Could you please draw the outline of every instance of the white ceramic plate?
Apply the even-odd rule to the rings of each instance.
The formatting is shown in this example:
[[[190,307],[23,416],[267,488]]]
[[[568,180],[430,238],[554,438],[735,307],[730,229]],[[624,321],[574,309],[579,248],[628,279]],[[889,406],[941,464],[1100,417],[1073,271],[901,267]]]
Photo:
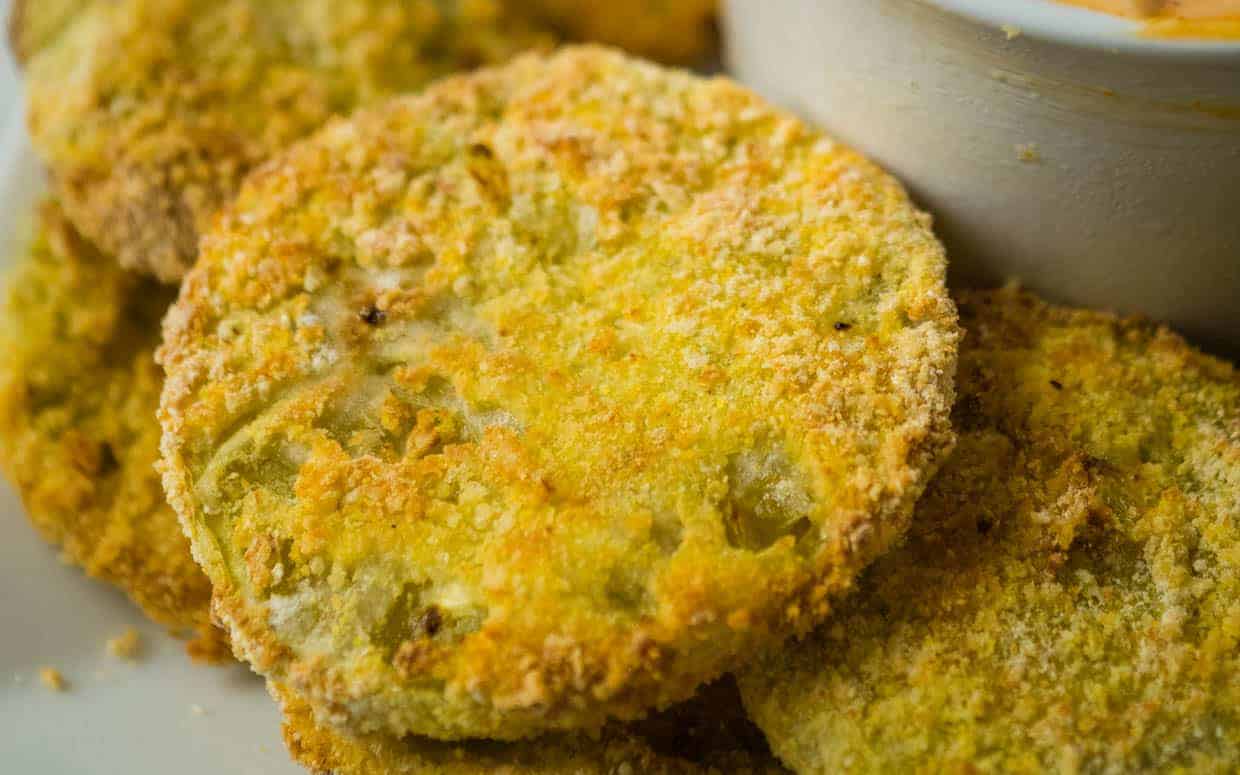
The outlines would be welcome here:
[[[0,484],[0,772],[27,775],[176,773],[180,775],[291,775],[304,772],[291,762],[280,739],[278,713],[259,680],[242,666],[206,667],[192,664],[185,655],[183,645],[146,620],[120,593],[59,562],[55,551],[40,540],[25,519],[19,502],[8,484]],[[28,227],[31,209],[39,194],[41,176],[25,136],[14,68],[6,50],[0,57],[0,242],[5,270]],[[106,641],[132,626],[142,634],[143,655],[133,664],[108,655]],[[37,673],[42,665],[58,668],[69,682],[67,691],[55,693],[42,686]],[[8,0],[0,0],[0,11],[7,20]]]

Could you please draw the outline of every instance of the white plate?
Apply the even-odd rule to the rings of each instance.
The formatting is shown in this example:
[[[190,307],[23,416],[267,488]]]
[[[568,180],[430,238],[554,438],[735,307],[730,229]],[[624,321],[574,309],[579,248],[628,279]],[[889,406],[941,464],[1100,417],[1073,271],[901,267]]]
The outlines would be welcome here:
[[[24,775],[176,773],[180,775],[291,775],[305,772],[291,762],[280,739],[278,714],[259,679],[241,666],[210,668],[191,664],[181,644],[147,621],[120,593],[57,561],[57,553],[35,536],[11,487],[0,483],[0,772]],[[41,175],[24,134],[16,77],[7,51],[0,58],[0,241],[6,270],[28,224],[41,184]],[[106,641],[132,626],[141,633],[145,653],[137,663],[126,663],[107,654]],[[44,665],[58,668],[68,681],[68,690],[57,694],[40,685],[38,670]],[[0,0],[0,11],[7,20],[8,0]]]

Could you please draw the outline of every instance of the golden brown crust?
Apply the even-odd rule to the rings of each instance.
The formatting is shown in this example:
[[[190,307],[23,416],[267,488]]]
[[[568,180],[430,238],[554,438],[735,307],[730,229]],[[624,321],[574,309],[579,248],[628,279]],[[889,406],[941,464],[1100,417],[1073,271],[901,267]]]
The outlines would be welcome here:
[[[325,0],[267,3],[254,0],[117,0],[76,5],[70,23],[53,36],[44,35],[49,9],[20,4],[12,25],[21,51],[27,53],[28,119],[34,146],[49,166],[57,193],[78,229],[125,266],[150,273],[167,283],[179,279],[196,255],[198,233],[236,191],[244,175],[258,163],[336,115],[383,96],[415,90],[435,78],[477,65],[502,61],[518,51],[546,43],[550,36],[506,12],[496,0],[364,0],[347,3]],[[40,25],[25,23],[37,14]]]
[[[578,0],[516,0],[517,4],[532,14],[544,18],[571,40],[596,42],[620,47],[635,54],[669,64],[700,64],[715,52],[717,45],[717,31],[715,23],[718,0],[643,0],[624,2],[582,2]]]
[[[163,377],[152,356],[158,341],[158,320],[173,298],[172,292],[128,275],[75,234],[54,202],[41,209],[38,235],[9,283],[0,356],[0,462],[21,495],[31,521],[47,540],[61,547],[65,557],[92,576],[119,586],[156,621],[181,633],[198,633],[190,654],[213,661],[228,654],[222,633],[208,622],[209,582],[192,560],[175,515],[165,502],[157,471],[159,428],[155,416]]]
[[[78,10],[82,8],[85,0],[40,0],[36,3],[26,0],[13,0],[6,28],[11,51],[19,64],[23,66],[37,50],[51,43]]]
[[[959,444],[919,503],[907,545],[880,559],[821,631],[740,676],[746,704],[782,759],[802,773],[867,772],[1230,772],[1240,758],[1240,533],[1240,376],[1230,365],[1198,353],[1174,334],[1147,323],[1047,305],[1027,294],[1011,290],[962,295],[959,308],[967,336],[961,350],[955,418]]]
[[[421,738],[396,739],[379,735],[359,737],[316,723],[311,707],[286,689],[272,689],[285,714],[283,729],[284,740],[293,758],[312,772],[336,775],[471,775],[484,772],[512,775],[613,775],[617,773],[660,775],[788,775],[767,749],[759,731],[744,717],[731,679],[708,686],[703,695],[642,723],[610,726],[597,736],[562,734],[513,743],[482,741],[447,743]]]
[[[26,43],[24,31],[27,23],[28,7],[29,0],[13,0],[6,28],[9,45],[17,62],[23,65],[30,53]]]
[[[949,410],[957,331],[943,283],[944,253],[900,186],[875,166],[727,80],[704,80],[585,46],[452,80],[331,126],[258,172],[219,221],[166,324],[165,485],[215,586],[216,609],[255,668],[359,728],[444,737],[522,737],[547,729],[593,727],[683,699],[752,649],[811,626],[864,565],[904,532],[912,503],[950,442]]]

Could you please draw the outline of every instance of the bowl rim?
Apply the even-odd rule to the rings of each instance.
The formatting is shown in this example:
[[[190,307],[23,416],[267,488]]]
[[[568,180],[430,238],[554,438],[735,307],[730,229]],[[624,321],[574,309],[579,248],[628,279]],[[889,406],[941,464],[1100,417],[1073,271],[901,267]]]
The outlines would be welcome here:
[[[1240,65],[1240,40],[1161,38],[1141,35],[1142,22],[1051,0],[920,0],[936,5],[949,12],[998,29],[1015,29],[1020,35],[1073,47],[1099,49],[1114,53],[1186,61]]]

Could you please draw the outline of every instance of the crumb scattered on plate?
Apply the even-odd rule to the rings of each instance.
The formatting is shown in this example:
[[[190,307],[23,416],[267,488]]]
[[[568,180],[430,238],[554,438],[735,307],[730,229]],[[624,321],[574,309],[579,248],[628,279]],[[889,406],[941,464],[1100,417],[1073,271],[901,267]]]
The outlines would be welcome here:
[[[107,640],[108,653],[117,658],[135,662],[140,655],[142,646],[139,633],[131,627],[125,630],[122,634]]]
[[[50,690],[57,692],[61,692],[67,689],[67,682],[63,675],[58,669],[48,666],[40,667],[39,674],[40,680],[43,685]]]

